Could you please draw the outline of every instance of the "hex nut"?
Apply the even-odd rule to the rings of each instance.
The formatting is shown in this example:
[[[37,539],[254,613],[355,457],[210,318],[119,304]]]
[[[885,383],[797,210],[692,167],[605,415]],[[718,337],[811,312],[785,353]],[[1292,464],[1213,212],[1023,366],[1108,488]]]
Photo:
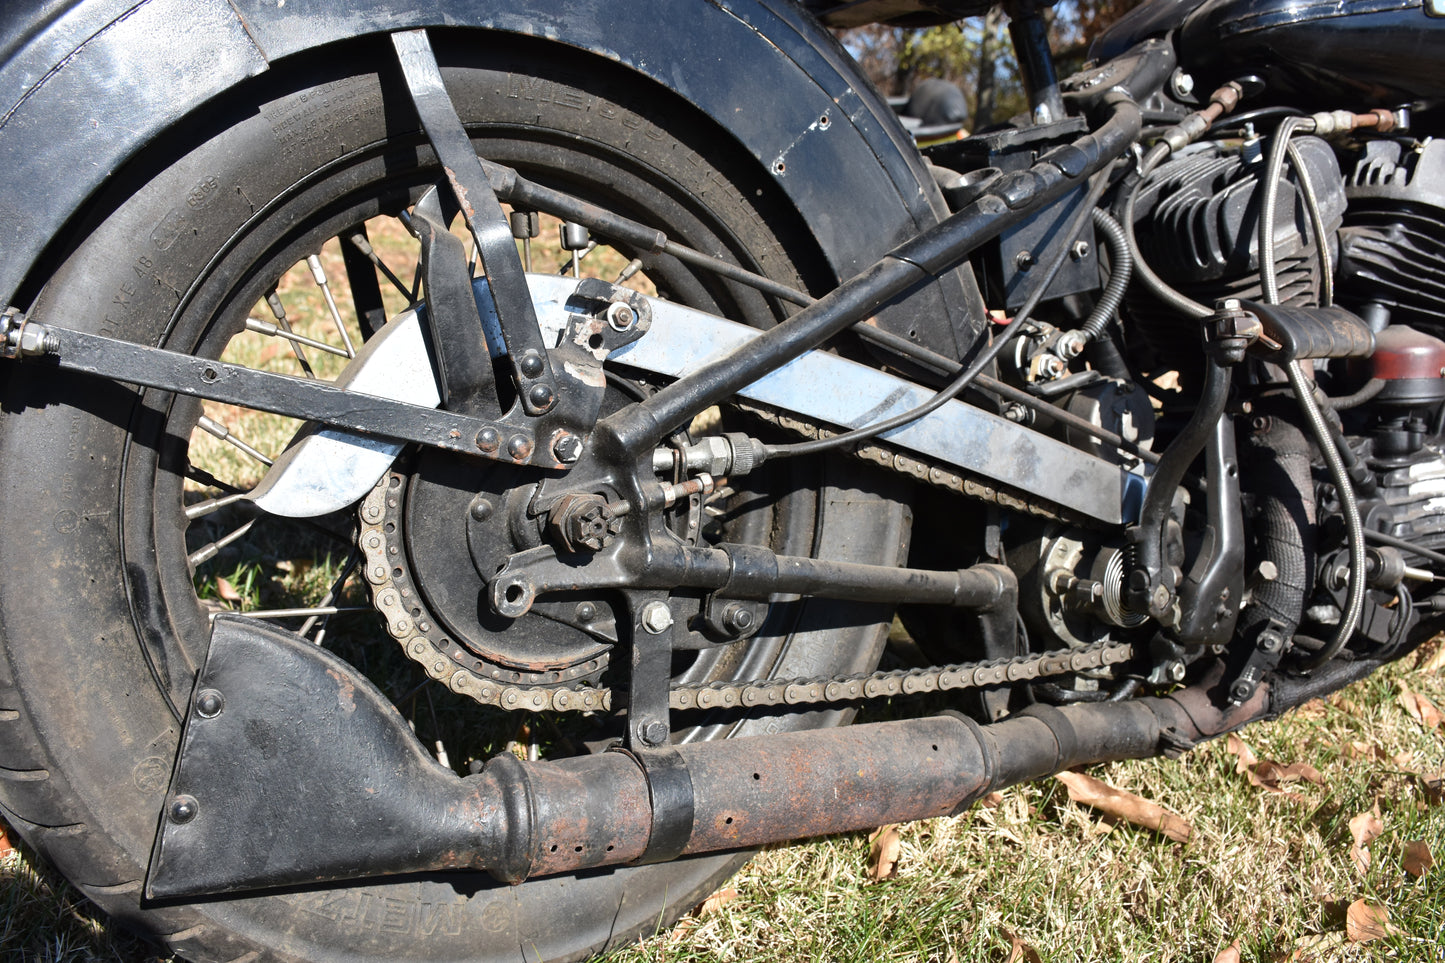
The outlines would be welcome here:
[[[611,304],[606,312],[606,320],[612,329],[619,332],[624,332],[628,330],[635,324],[637,317],[635,310],[629,305],[619,302]]]
[[[667,604],[660,601],[653,601],[644,606],[641,616],[641,623],[644,629],[652,634],[661,634],[673,625],[673,620],[671,612]]]

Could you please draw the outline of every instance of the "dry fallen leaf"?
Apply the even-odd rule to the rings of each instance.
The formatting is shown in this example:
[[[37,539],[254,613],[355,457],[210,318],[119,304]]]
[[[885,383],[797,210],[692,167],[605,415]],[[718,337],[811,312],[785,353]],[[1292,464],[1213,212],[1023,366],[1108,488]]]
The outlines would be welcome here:
[[[1002,793],[998,791],[988,793],[977,804],[983,807],[992,809],[1000,807],[1004,801],[1004,797]]]
[[[1227,740],[1226,751],[1237,757],[1235,773],[1246,775],[1251,785],[1284,795],[1294,801],[1304,801],[1304,797],[1280,788],[1284,783],[1303,780],[1319,785],[1324,785],[1324,777],[1317,768],[1308,763],[1301,762],[1285,765],[1269,760],[1260,760],[1250,748],[1236,735],[1230,734]],[[1362,752],[1368,749],[1364,744],[1354,743],[1345,750],[1348,755],[1351,749]]]
[[[1246,774],[1258,763],[1258,759],[1249,747],[1235,733],[1229,733],[1227,740],[1227,752],[1238,757],[1235,771],[1239,774]]]
[[[695,913],[696,917],[705,917],[720,910],[725,904],[738,897],[739,893],[737,889],[732,887],[728,887],[719,890],[708,897],[696,908]]]
[[[1425,802],[1429,805],[1439,805],[1445,802],[1445,773],[1435,776],[1428,776],[1421,774],[1417,776],[1419,786],[1425,798]]]
[[[1445,643],[1438,638],[1422,646],[1416,661],[1415,669],[1426,674],[1437,674],[1445,670]]]
[[[0,858],[13,851],[14,847],[10,840],[8,835],[9,829],[3,822],[0,822]]]
[[[1136,795],[1113,787],[1083,773],[1063,772],[1054,776],[1067,787],[1070,799],[1139,826],[1156,831],[1178,842],[1187,842],[1192,832],[1192,826],[1182,817],[1150,801]]]
[[[693,916],[685,916],[677,922],[668,937],[668,941],[674,943],[681,942],[686,939],[690,931],[700,925],[700,920]]]
[[[1358,814],[1349,821],[1349,826],[1353,839],[1350,854],[1351,860],[1360,873],[1365,873],[1370,865],[1370,843],[1383,833],[1383,824],[1379,817],[1372,813],[1368,812]]]
[[[1381,748],[1361,741],[1356,740],[1343,745],[1342,754],[1348,759],[1365,759],[1384,760],[1389,758],[1387,752]]]
[[[1283,783],[1302,779],[1317,785],[1324,785],[1324,779],[1319,770],[1310,764],[1301,762],[1284,765],[1268,760],[1263,760],[1254,768],[1251,781],[1266,788],[1274,789]]]
[[[893,878],[897,873],[897,866],[901,850],[901,839],[898,826],[894,824],[888,824],[875,831],[870,837],[870,845],[867,872],[870,879],[877,881]]]
[[[1361,899],[1350,904],[1346,914],[1346,935],[1350,942],[1362,942],[1382,938],[1396,932],[1389,922],[1387,907]]]
[[[1399,682],[1400,692],[1398,699],[1400,704],[1407,712],[1413,718],[1427,729],[1432,730],[1437,729],[1445,720],[1445,716],[1437,706],[1424,695],[1411,691],[1404,682]]]
[[[1220,951],[1214,958],[1213,963],[1241,963],[1241,951],[1238,943],[1234,942]]]
[[[236,602],[242,601],[242,596],[226,578],[218,578],[216,581],[216,591],[218,596],[225,601]]]
[[[1406,871],[1414,877],[1423,877],[1434,865],[1434,857],[1427,843],[1421,840],[1406,842],[1404,852],[1403,865]]]
[[[1010,948],[1006,963],[1042,963],[1041,956],[1034,947],[1014,934],[1006,928],[1000,927],[1001,934],[1010,944]]]
[[[1340,955],[1345,942],[1344,934],[1336,932],[1329,932],[1304,937],[1294,947],[1287,957],[1281,954],[1273,958],[1288,963],[1321,963],[1326,960],[1336,960]]]

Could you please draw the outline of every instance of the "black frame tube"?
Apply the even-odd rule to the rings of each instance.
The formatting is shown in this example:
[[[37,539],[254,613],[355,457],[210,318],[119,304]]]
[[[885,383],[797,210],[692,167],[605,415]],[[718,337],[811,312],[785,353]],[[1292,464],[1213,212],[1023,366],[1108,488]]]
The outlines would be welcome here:
[[[648,398],[601,421],[598,427],[611,432],[623,451],[637,456],[652,449],[676,427],[856,323],[905,291],[957,266],[979,246],[1065,194],[1120,156],[1141,131],[1141,113],[1133,100],[1120,90],[1104,98],[1111,116],[1097,131],[1043,156],[1032,168],[1001,177],[990,191],[940,223],[905,242],[865,270],[778,326]]]

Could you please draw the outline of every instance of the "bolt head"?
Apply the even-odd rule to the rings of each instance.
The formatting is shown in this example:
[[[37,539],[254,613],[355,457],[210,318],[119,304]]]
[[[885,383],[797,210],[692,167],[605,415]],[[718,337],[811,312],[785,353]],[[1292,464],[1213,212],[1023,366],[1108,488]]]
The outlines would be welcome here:
[[[206,719],[214,718],[221,714],[224,704],[223,695],[217,690],[209,688],[200,691],[196,696],[195,705],[197,715]]]
[[[581,602],[576,607],[575,616],[578,621],[584,623],[590,623],[596,619],[597,615],[597,609],[594,603],[590,602]]]
[[[173,822],[183,824],[192,820],[198,813],[198,802],[194,797],[186,794],[180,794],[173,799],[168,809],[169,817]]]
[[[644,629],[651,634],[661,634],[673,625],[673,620],[671,612],[667,604],[660,601],[648,602],[641,613],[641,622]]]
[[[576,462],[580,457],[583,447],[582,439],[573,433],[563,431],[559,433],[553,443],[553,453],[559,462],[570,464]]]
[[[518,364],[518,369],[525,377],[534,378],[542,374],[544,367],[544,363],[540,354],[535,351],[529,351],[523,355]]]
[[[528,391],[528,398],[532,405],[539,409],[545,410],[551,407],[555,399],[554,393],[550,387],[544,384],[535,384]]]
[[[1183,680],[1186,674],[1186,667],[1183,662],[1177,661],[1172,661],[1168,668],[1168,674],[1172,680],[1178,682]]]
[[[754,615],[750,608],[744,605],[735,603],[725,606],[723,614],[723,624],[729,631],[741,633],[752,627],[754,620]]]
[[[1243,681],[1238,681],[1231,686],[1230,693],[1231,697],[1234,701],[1242,703],[1247,700],[1252,693],[1252,687],[1247,683]]]
[[[474,499],[469,508],[469,514],[472,519],[479,522],[484,521],[491,517],[494,511],[494,505],[488,498],[479,495]]]
[[[1076,261],[1082,260],[1090,255],[1091,248],[1088,242],[1080,240],[1073,245],[1070,252],[1071,258]]]
[[[476,444],[479,450],[490,453],[498,450],[501,443],[501,436],[497,429],[488,427],[479,431],[476,437]]]
[[[668,739],[668,728],[666,724],[659,721],[655,721],[639,726],[639,733],[642,742],[649,746],[660,746]]]
[[[1036,261],[1031,251],[1020,251],[1015,258],[1015,266],[1020,271],[1029,271]]]

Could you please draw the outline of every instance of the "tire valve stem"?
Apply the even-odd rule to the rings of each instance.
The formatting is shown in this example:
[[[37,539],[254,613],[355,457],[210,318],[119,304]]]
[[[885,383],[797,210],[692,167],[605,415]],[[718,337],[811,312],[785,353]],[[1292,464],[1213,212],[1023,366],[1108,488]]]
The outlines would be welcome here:
[[[540,218],[537,212],[514,209],[510,214],[509,222],[513,238],[522,241],[524,269],[529,272],[533,269],[531,241],[540,234]]]

